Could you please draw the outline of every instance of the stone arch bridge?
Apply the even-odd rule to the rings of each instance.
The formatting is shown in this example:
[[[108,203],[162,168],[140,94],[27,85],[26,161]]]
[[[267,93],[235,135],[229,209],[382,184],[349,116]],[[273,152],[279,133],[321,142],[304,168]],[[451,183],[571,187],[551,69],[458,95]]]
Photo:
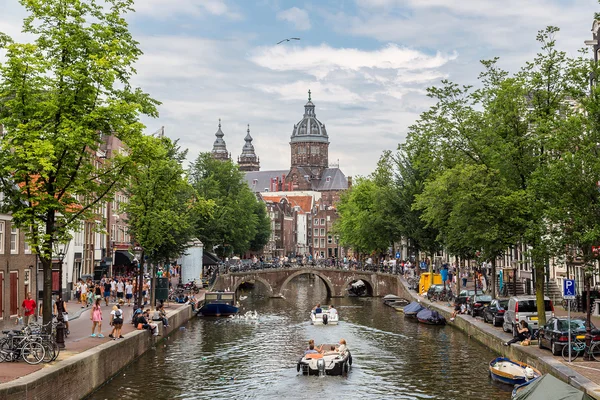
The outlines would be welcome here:
[[[284,297],[288,288],[289,283],[295,278],[302,275],[313,275],[323,281],[330,297],[343,297],[347,295],[347,289],[350,284],[361,280],[366,284],[369,294],[376,297],[384,296],[391,293],[397,294],[401,285],[399,276],[388,274],[364,271],[346,270],[326,268],[312,268],[300,267],[298,268],[270,269],[228,273],[219,275],[214,285],[213,290],[227,290],[236,291],[243,282],[260,283],[264,285],[269,293],[270,297]]]

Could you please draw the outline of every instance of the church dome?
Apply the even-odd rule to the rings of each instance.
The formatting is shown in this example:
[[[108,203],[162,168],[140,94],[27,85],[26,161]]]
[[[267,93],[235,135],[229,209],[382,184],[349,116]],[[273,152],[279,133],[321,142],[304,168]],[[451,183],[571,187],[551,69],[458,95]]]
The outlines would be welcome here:
[[[219,119],[218,129],[215,134],[216,138],[213,145],[212,153],[214,158],[221,159],[228,159],[229,155],[228,151],[226,147],[226,144],[223,138],[224,134],[221,129],[221,120]]]
[[[309,93],[308,101],[305,105],[305,112],[301,121],[294,125],[293,132],[291,136],[291,143],[310,142],[316,142],[329,143],[326,129],[324,124],[317,119],[315,113],[315,106],[311,100],[311,94],[309,89],[308,95]]]

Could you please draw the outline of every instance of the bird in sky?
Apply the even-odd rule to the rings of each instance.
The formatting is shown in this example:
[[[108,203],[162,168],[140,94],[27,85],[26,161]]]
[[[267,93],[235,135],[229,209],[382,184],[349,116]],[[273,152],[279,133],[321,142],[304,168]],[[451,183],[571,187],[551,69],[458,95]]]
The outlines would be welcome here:
[[[288,42],[292,40],[300,40],[300,38],[293,37],[291,38],[285,39],[278,42],[277,44],[280,44],[284,42]]]

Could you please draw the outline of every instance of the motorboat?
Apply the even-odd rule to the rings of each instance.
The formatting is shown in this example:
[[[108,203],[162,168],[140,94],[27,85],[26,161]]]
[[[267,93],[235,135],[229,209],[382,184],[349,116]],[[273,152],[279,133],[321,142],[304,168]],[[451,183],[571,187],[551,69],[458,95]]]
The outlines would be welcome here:
[[[239,309],[236,305],[234,292],[217,291],[215,292],[209,292],[205,293],[204,300],[200,306],[197,315],[202,316],[215,316],[217,317],[234,315],[238,313]]]
[[[504,357],[497,357],[489,363],[489,371],[492,379],[499,382],[511,385],[520,385],[532,380],[539,378],[541,375],[540,371],[527,364]]]
[[[512,393],[512,399],[517,400],[534,400],[538,399],[549,400],[592,400],[593,398],[586,393],[560,380],[549,374],[546,374],[538,378],[529,381],[515,387]]]
[[[352,357],[349,350],[342,354],[332,349],[336,349],[336,345],[330,344],[323,344],[317,348],[322,350],[322,353],[306,354],[297,362],[297,371],[302,373],[304,375],[323,375],[338,376],[349,373],[352,363]]]
[[[313,325],[338,325],[339,320],[339,316],[337,313],[332,315],[326,311],[321,313],[315,313],[311,311],[310,315],[311,321]]]
[[[416,317],[419,322],[430,325],[446,325],[446,321],[445,317],[438,313],[437,311],[425,308],[417,313]]]
[[[402,299],[402,297],[396,295],[390,294],[384,296],[383,299],[384,304],[389,305],[389,303]]]
[[[386,295],[383,299],[384,304],[393,308],[398,307],[403,307],[409,304],[411,302],[410,301],[402,297],[394,295]]]
[[[417,313],[425,308],[424,306],[417,302],[413,302],[405,306],[403,310],[405,315],[405,316],[409,317],[416,318]]]

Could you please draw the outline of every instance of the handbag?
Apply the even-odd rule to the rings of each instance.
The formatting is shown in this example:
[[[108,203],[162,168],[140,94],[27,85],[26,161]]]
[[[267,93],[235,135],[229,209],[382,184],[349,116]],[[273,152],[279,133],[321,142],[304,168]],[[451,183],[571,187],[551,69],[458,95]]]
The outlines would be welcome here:
[[[143,330],[143,325],[142,323],[138,323],[137,326],[137,330]]]

